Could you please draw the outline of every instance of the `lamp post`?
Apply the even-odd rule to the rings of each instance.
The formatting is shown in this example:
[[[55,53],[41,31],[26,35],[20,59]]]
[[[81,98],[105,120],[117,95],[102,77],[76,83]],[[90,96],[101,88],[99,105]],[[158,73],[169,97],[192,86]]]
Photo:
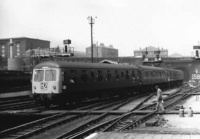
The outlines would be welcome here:
[[[95,18],[97,17],[93,18],[92,16],[90,16],[87,18],[89,23],[91,26],[91,60],[93,64],[93,25],[95,22]]]

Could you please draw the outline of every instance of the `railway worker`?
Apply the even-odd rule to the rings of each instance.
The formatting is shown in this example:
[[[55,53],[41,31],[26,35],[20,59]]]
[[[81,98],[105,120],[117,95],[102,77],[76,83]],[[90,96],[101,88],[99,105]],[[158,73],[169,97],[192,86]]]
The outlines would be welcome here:
[[[159,111],[159,108],[163,109],[162,110],[163,113],[165,110],[163,104],[162,90],[160,89],[158,85],[155,86],[155,87],[157,91],[157,96],[156,100],[157,104],[156,107],[156,111]]]

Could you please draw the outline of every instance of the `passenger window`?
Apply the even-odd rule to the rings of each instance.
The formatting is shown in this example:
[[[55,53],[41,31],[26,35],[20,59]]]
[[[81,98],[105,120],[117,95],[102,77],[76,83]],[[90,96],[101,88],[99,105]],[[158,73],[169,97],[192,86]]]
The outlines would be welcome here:
[[[148,71],[146,71],[145,74],[145,79],[148,79]]]
[[[111,79],[111,71],[109,70],[107,70],[106,77],[107,81],[110,81]]]
[[[118,71],[115,71],[115,79],[119,80],[119,75]]]
[[[92,79],[96,78],[95,77],[94,71],[92,71],[90,72],[91,78]]]
[[[77,81],[77,71],[75,70],[70,70],[70,78],[69,82],[72,83],[78,82]]]
[[[126,76],[125,76],[128,81],[129,78],[129,74],[127,70],[126,72]]]
[[[97,80],[100,81],[104,80],[103,79],[103,71],[102,70],[98,70],[97,76]]]
[[[82,70],[81,75],[81,80],[85,82],[87,81],[87,75],[86,70]]]
[[[135,71],[132,71],[131,76],[134,81],[136,77],[135,75]]]
[[[124,73],[125,72],[121,71],[121,77],[124,78]]]
[[[142,75],[141,76],[141,71],[137,71],[138,75],[137,73],[138,80],[139,79],[143,78],[141,77]]]

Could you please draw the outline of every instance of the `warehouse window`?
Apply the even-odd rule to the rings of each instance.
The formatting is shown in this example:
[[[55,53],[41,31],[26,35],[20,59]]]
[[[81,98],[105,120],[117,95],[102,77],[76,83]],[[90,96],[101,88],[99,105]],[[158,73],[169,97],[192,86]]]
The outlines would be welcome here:
[[[2,46],[2,57],[5,57],[5,47],[3,43]]]
[[[19,43],[15,44],[17,45],[17,56],[20,56],[20,47]]]

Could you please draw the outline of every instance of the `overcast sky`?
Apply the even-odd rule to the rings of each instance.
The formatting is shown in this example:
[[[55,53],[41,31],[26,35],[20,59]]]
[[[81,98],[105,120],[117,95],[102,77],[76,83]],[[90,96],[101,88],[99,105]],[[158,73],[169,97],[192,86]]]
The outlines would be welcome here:
[[[119,56],[133,56],[133,51],[150,46],[168,49],[170,55],[176,52],[182,55],[190,56],[193,49],[193,45],[198,45],[198,41],[200,41],[200,0],[0,0],[0,38],[25,37],[35,38],[45,40],[49,40],[52,48],[58,46],[63,47],[63,40],[68,39],[72,40],[71,46],[75,47],[76,50],[81,51],[85,51],[85,48],[91,45],[90,26],[87,19],[90,16],[97,17],[94,26],[94,43],[103,43],[107,46],[111,44],[119,50]]]

